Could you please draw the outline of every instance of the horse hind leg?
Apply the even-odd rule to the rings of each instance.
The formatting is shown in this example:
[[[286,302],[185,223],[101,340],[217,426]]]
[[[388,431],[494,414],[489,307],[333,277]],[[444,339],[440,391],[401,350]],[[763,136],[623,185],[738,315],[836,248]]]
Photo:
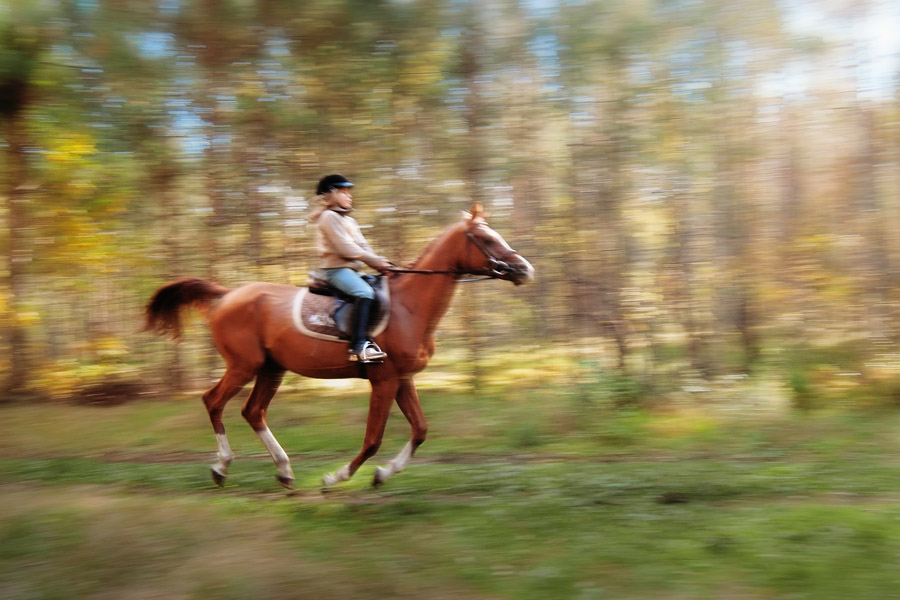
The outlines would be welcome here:
[[[234,457],[226,433],[222,418],[225,405],[232,398],[251,380],[253,374],[247,374],[238,370],[229,368],[218,382],[202,396],[218,443],[217,462],[211,466],[211,472],[214,482],[220,487],[224,485],[229,466]]]
[[[278,470],[277,480],[284,488],[293,489],[294,475],[289,458],[268,427],[266,417],[268,407],[277,390],[281,383],[285,370],[274,362],[268,360],[259,371],[255,385],[249,397],[242,410],[242,415],[254,430],[257,436],[266,448],[273,460]]]
[[[398,455],[388,462],[385,467],[377,467],[374,474],[373,485],[377,487],[386,481],[392,476],[404,470],[408,465],[417,448],[425,441],[427,434],[427,422],[423,413],[415,385],[412,379],[402,380],[396,399],[397,404],[410,424],[412,431],[410,439]]]

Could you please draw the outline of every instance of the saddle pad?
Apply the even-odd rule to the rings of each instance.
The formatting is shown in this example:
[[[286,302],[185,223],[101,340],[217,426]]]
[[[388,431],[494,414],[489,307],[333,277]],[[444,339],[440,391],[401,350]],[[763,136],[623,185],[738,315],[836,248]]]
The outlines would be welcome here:
[[[308,288],[301,288],[295,296],[292,308],[292,317],[296,328],[305,335],[319,339],[346,342],[348,338],[339,331],[332,316],[338,301],[334,297],[310,293]],[[388,322],[389,310],[379,309],[375,316],[376,320],[370,329],[370,336],[375,337],[385,330]],[[388,288],[384,285],[384,296],[380,298],[382,307],[389,305]]]

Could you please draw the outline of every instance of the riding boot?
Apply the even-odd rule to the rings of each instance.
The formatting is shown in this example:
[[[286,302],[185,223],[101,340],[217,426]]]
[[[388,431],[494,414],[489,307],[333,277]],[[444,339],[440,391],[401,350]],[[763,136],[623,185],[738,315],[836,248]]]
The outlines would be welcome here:
[[[352,332],[353,336],[349,353],[349,360],[364,363],[382,363],[387,355],[374,342],[369,340],[367,334],[374,300],[366,298],[356,298],[355,305],[353,327]]]

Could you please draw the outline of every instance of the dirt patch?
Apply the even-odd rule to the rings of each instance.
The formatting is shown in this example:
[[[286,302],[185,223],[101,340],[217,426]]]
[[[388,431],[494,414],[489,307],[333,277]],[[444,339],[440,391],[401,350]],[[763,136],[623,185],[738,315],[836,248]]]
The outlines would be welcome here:
[[[95,406],[114,406],[121,405],[127,402],[146,397],[150,393],[147,387],[139,382],[129,381],[113,381],[86,385],[71,394],[70,399],[73,404]]]

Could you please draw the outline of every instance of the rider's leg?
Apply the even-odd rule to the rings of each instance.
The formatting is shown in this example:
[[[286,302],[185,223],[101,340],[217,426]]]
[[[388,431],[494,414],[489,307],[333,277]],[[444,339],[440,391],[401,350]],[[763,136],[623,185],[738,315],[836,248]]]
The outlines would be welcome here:
[[[372,315],[374,300],[366,298],[357,298],[355,302],[352,338],[350,349],[350,360],[366,363],[377,362],[382,362],[386,355],[374,342],[370,341],[367,334]]]
[[[351,331],[352,338],[349,352],[351,361],[370,362],[382,362],[387,355],[375,344],[368,339],[367,334],[369,323],[372,316],[375,293],[371,286],[355,271],[349,268],[323,269],[325,276],[329,283],[349,295],[354,297],[354,308],[353,323]]]

